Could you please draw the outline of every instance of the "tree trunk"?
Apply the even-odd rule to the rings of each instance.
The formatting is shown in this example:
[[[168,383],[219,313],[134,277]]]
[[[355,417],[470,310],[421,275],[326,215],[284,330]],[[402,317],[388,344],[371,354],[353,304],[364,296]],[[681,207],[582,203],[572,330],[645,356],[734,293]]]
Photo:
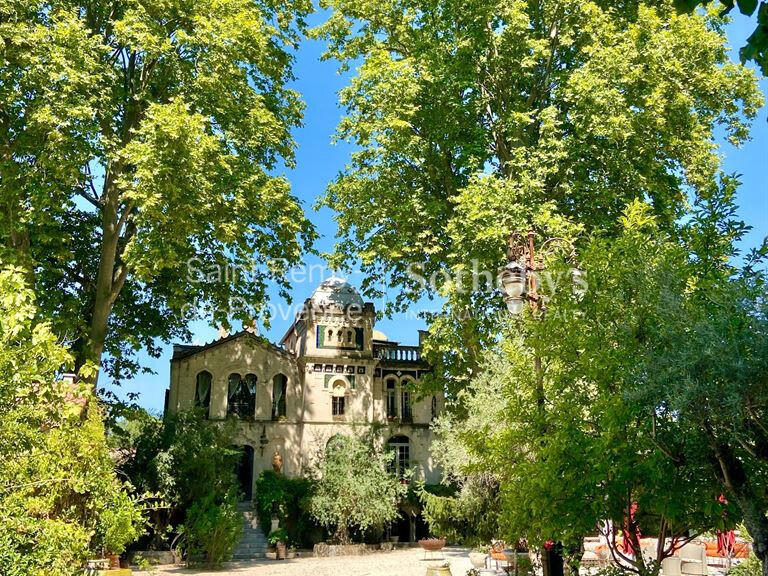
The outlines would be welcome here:
[[[348,544],[349,542],[348,528],[345,522],[340,522],[337,526],[335,534],[335,538],[339,544],[344,545]]]
[[[102,235],[99,266],[95,288],[95,295],[89,333],[89,360],[95,364],[98,369],[91,379],[91,383],[96,389],[98,378],[98,374],[106,336],[109,317],[116,296],[115,285],[115,266],[117,255],[119,236],[117,211],[118,213],[119,196],[115,183],[115,171],[118,166],[114,166],[109,169],[105,178],[104,189],[104,206],[102,210]]]
[[[744,523],[753,541],[754,553],[762,563],[762,571],[764,576],[768,576],[768,518],[761,500],[758,496],[764,488],[756,490],[751,484],[744,467],[741,462],[733,453],[729,445],[720,443],[711,430],[707,430],[710,438],[710,444],[720,469],[716,471],[727,492],[733,496],[743,515]]]
[[[757,557],[762,563],[762,570],[763,576],[768,576],[768,519],[765,511],[760,509],[752,499],[745,499],[744,501],[738,496],[736,500],[743,513],[744,517],[744,523],[753,541],[753,546],[754,552]]]

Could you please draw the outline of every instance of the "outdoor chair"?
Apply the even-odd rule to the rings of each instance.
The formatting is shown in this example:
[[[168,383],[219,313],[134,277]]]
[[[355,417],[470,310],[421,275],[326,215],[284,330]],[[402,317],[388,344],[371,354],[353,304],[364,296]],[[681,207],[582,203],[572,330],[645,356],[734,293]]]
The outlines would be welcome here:
[[[661,565],[661,569],[664,576],[682,576],[681,567],[681,558],[678,556],[672,556],[663,559]]]
[[[696,543],[689,543],[680,548],[679,555],[681,562],[681,573],[684,575],[699,576],[706,576],[708,573],[706,550],[706,546]]]

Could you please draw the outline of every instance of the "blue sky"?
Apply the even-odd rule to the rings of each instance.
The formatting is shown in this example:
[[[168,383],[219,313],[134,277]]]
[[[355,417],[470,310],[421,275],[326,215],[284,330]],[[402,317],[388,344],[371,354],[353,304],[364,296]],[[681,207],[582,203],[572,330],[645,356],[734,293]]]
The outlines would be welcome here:
[[[337,101],[337,93],[346,84],[348,77],[337,75],[337,63],[320,61],[323,45],[320,41],[304,40],[297,53],[294,87],[302,94],[306,104],[304,126],[294,132],[297,145],[296,168],[286,173],[296,194],[321,235],[315,247],[322,253],[332,250],[336,228],[330,209],[312,210],[315,200],[346,163],[351,148],[344,143],[332,144],[331,139],[341,114]],[[751,141],[737,149],[721,139],[725,171],[742,174],[742,184],[739,194],[742,218],[754,228],[744,242],[745,249],[759,244],[768,233],[768,129],[767,109],[764,105],[753,125]],[[167,345],[159,359],[143,357],[144,363],[156,372],[124,383],[121,389],[116,391],[121,397],[130,392],[139,392],[139,404],[154,412],[162,412],[164,392],[169,382],[169,365],[171,346]],[[424,328],[423,320],[399,316],[381,321],[376,326],[392,339],[405,343],[417,343],[417,329]],[[738,50],[754,26],[753,20],[737,14],[728,29],[733,58],[737,58]],[[318,272],[311,280],[293,286],[291,295],[295,304],[306,299],[320,280]],[[199,321],[193,327],[195,343],[208,342],[216,337],[216,330]],[[263,334],[274,341],[279,340],[290,321],[277,318]],[[322,259],[310,255],[306,265],[322,265]],[[313,25],[321,22],[325,14],[317,13],[309,20]],[[768,94],[768,80],[764,79],[760,83],[764,94]],[[359,286],[359,279],[351,275],[350,281]],[[272,298],[276,304],[280,298],[273,290]]]

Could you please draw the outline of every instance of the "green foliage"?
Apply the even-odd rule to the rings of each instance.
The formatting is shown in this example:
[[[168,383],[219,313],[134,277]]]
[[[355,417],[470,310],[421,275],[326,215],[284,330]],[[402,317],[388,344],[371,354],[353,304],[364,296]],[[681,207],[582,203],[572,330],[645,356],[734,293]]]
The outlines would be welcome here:
[[[126,447],[132,446],[136,453],[123,465],[124,471],[140,490],[154,493],[184,509],[210,493],[218,494],[221,498],[237,485],[236,467],[240,457],[240,451],[232,446],[233,428],[231,423],[211,422],[197,409],[167,415],[162,419],[152,417],[145,413],[139,413],[138,418],[143,421],[141,432]]]
[[[309,544],[308,538],[314,525],[311,517],[307,511],[308,503],[313,490],[313,482],[307,478],[289,478],[272,470],[263,470],[255,482],[255,493],[254,498],[261,529],[264,534],[269,534],[271,527],[271,520],[275,515],[279,520],[280,526],[285,528],[287,532],[287,541],[294,545],[300,544],[305,545]]]
[[[268,542],[271,546],[275,546],[279,543],[285,544],[288,540],[288,534],[286,530],[282,528],[279,528],[268,533]]]
[[[407,486],[387,470],[394,455],[378,446],[372,440],[356,436],[335,435],[325,446],[319,448],[310,472],[316,483],[314,492],[309,501],[309,511],[321,525],[334,530],[334,538],[341,543],[349,542],[349,529],[356,528],[363,532],[370,527],[384,526],[396,519],[398,502],[407,494]]]
[[[731,523],[743,517],[753,538],[767,542],[765,487],[768,458],[755,446],[765,446],[768,336],[764,275],[757,271],[762,251],[749,255],[741,271],[728,264],[745,226],[734,218],[733,187],[727,179],[691,215],[676,236],[662,231],[651,207],[638,201],[629,205],[620,221],[623,229],[619,235],[593,234],[579,252],[579,264],[589,283],[584,293],[563,289],[545,292],[547,312],[539,317],[526,316],[511,323],[506,341],[487,357],[486,371],[475,379],[465,398],[468,417],[444,431],[470,455],[464,468],[470,473],[486,467],[501,481],[501,524],[510,536],[524,535],[534,544],[552,538],[575,545],[604,518],[621,526],[630,502],[638,503],[638,521],[645,534],[672,536],[689,530],[700,532],[722,524],[724,510]],[[638,559],[634,569],[653,574],[661,557],[648,564]],[[553,274],[568,272],[567,263],[551,264]],[[715,498],[722,491],[731,503],[725,510]]]
[[[422,513],[430,528],[431,533],[468,546],[476,546],[487,544],[493,539],[498,538],[500,533],[499,526],[500,506],[498,481],[491,476],[469,475],[462,481],[460,489],[453,495],[435,494],[425,489],[419,493],[423,507]]]
[[[126,493],[131,488],[118,479],[107,447],[101,410],[88,389],[56,380],[56,373],[71,362],[71,356],[59,345],[48,324],[37,320],[36,303],[20,269],[1,267],[0,272],[0,439],[0,573],[10,576],[69,576],[79,570],[86,556],[99,556],[105,551],[118,553],[141,532],[143,524],[139,507]]]
[[[286,86],[292,79],[293,50],[312,6],[309,0],[268,1],[204,0],[190,3],[176,0],[154,4],[34,0],[0,2],[0,111],[0,139],[3,143],[0,231],[0,252],[32,271],[41,308],[52,317],[54,332],[68,337],[78,367],[88,359],[98,365],[103,350],[109,354],[102,368],[117,380],[138,371],[137,351],[157,354],[156,339],[187,336],[187,323],[209,306],[217,324],[236,318],[250,323],[262,310],[269,281],[286,288],[284,271],[298,260],[315,235],[286,179],[273,173],[282,164],[292,165],[294,143],[290,131],[302,121],[300,95]]]
[[[219,567],[221,563],[229,558],[238,542],[242,531],[242,516],[237,509],[237,493],[233,489],[220,499],[212,492],[194,501],[188,510],[186,515],[187,559],[189,564],[195,564],[200,560],[208,567]]]
[[[128,544],[136,540],[144,531],[143,522],[138,510],[131,498],[126,492],[121,491],[110,494],[110,500],[104,503],[104,509],[100,518],[100,524],[96,533],[96,538],[103,550],[108,554],[122,554]]]
[[[763,576],[763,565],[759,558],[752,552],[747,558],[738,564],[732,567],[730,571],[728,572],[729,576]]]
[[[719,128],[736,144],[747,138],[747,124],[763,102],[752,72],[728,60],[722,19],[715,14],[678,14],[670,0],[617,2],[604,0],[477,0],[459,3],[445,1],[404,3],[393,0],[326,0],[333,16],[315,32],[330,42],[327,55],[355,68],[355,75],[340,97],[347,114],[338,125],[338,137],[355,144],[349,165],[328,188],[322,203],[336,210],[340,237],[333,260],[339,265],[360,263],[366,292],[393,285],[400,291],[385,313],[425,296],[442,296],[445,304],[441,312],[428,316],[431,334],[425,350],[437,376],[446,376],[453,392],[463,389],[482,364],[483,351],[493,347],[500,325],[496,314],[504,305],[493,291],[493,278],[473,287],[472,268],[494,272],[504,260],[505,239],[511,231],[525,232],[531,225],[540,236],[571,237],[601,229],[610,234],[620,232],[618,220],[626,205],[634,199],[649,199],[661,227],[669,230],[686,209],[686,198],[706,196],[717,177],[719,162],[714,135]],[[434,277],[437,287],[426,285]]]
[[[768,3],[755,0],[735,0],[740,12],[745,15],[752,16],[757,12],[756,16],[757,26],[744,45],[740,50],[740,56],[742,63],[752,59],[759,67],[764,75],[768,75]],[[675,0],[675,5],[682,11],[691,11],[696,9],[700,6],[706,6],[711,4],[711,0]],[[720,0],[719,4],[723,13],[727,14],[735,7],[734,0]]]
[[[231,422],[211,422],[198,410],[169,414],[163,419],[155,418],[143,411],[134,412],[127,420],[119,422],[113,438],[130,456],[121,467],[139,491],[155,494],[165,505],[152,512],[151,519],[152,536],[150,547],[162,548],[167,546],[167,538],[173,531],[174,524],[185,524],[188,547],[204,561],[216,564],[231,551],[230,539],[239,537],[230,524],[230,508],[236,504],[239,485],[235,475],[241,452],[232,446],[233,430]]]

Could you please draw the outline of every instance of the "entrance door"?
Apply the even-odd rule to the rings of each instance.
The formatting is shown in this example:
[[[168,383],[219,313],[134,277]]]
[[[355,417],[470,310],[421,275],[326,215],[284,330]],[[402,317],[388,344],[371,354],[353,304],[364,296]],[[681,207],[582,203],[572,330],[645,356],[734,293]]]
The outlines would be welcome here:
[[[241,455],[237,473],[240,486],[244,501],[251,501],[252,497],[254,461],[254,447],[246,445],[240,447]]]

